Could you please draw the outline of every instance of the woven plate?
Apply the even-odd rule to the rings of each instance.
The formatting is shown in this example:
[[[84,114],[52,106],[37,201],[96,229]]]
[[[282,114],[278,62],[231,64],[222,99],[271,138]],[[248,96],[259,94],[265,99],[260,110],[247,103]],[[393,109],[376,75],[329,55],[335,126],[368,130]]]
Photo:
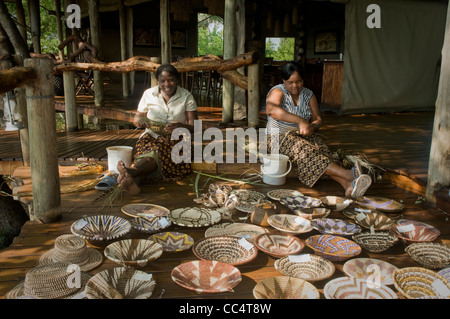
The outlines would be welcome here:
[[[428,224],[412,220],[406,219],[401,219],[396,222],[392,229],[397,236],[406,244],[410,244],[416,242],[429,242],[433,241],[440,235],[440,231],[436,228]]]
[[[151,233],[149,234],[155,233],[171,226],[172,222],[166,217],[150,217],[150,218],[141,216],[143,217],[139,217],[133,218],[130,222],[134,228],[145,233]]]
[[[274,264],[275,269],[277,270],[285,276],[289,276],[299,278],[311,282],[324,280],[329,278],[335,273],[335,267],[332,262],[314,254],[303,254],[296,256],[287,256],[276,260]]]
[[[280,203],[288,207],[293,211],[297,209],[308,208],[312,208],[321,206],[322,203],[319,199],[307,196],[286,196],[288,197],[280,198]]]
[[[385,214],[380,212],[374,212],[368,213],[360,213],[355,216],[355,222],[364,228],[375,231],[382,230],[388,230],[394,225],[395,221],[393,220]]]
[[[228,223],[225,227],[221,228],[215,228],[211,227],[207,229],[205,233],[205,237],[218,236],[234,236],[244,238],[248,240],[249,242],[253,243],[255,238],[260,235],[269,232],[269,230],[265,228],[253,224],[239,223]]]
[[[224,233],[225,228],[234,223],[229,222],[225,222],[225,223],[216,224],[208,228],[205,232],[205,237],[218,236],[223,235]]]
[[[329,260],[334,261],[343,261],[356,256],[360,254],[362,249],[359,245],[352,241],[343,237],[336,236],[332,235],[315,235],[308,238],[305,243],[308,247],[315,251],[315,253]]]
[[[258,282],[253,289],[253,294],[256,299],[319,299],[320,295],[317,289],[310,283],[302,279],[284,276],[276,276],[264,279]]]
[[[265,194],[262,193],[257,191],[249,190],[241,189],[243,190],[235,190],[231,191],[230,195],[234,195],[238,198],[238,202],[243,202],[251,204],[257,204],[260,200],[265,199]]]
[[[356,234],[361,232],[361,227],[356,224],[344,221],[340,219],[322,218],[318,218],[313,220],[312,220],[311,224],[313,228],[323,234],[337,235],[344,236],[348,236]]]
[[[197,261],[186,262],[176,267],[172,270],[171,277],[173,281],[182,287],[200,293],[208,293],[233,292],[233,288],[239,284],[242,279],[240,271],[235,267],[229,264],[216,261],[202,260],[195,260]]]
[[[268,192],[267,191],[267,195],[270,199],[278,201],[282,198],[290,196],[291,197],[298,196],[302,196],[304,195],[300,192],[296,190],[288,189],[275,189],[277,190],[272,190]]]
[[[184,207],[186,208],[181,208],[171,211],[168,217],[174,223],[180,226],[193,227],[200,227],[209,226],[216,223],[220,222],[221,218],[221,214],[219,211],[212,209],[200,207]]]
[[[344,264],[343,269],[344,273],[349,276],[355,278],[374,281],[379,279],[380,283],[375,283],[373,284],[389,285],[393,284],[393,280],[392,275],[394,271],[398,268],[391,264],[377,259],[367,258],[356,258],[348,261]]]
[[[147,263],[155,260],[161,256],[163,252],[163,247],[159,244],[150,240],[140,239],[126,239],[111,244],[106,247],[103,254],[109,259],[125,267],[143,267],[147,265]]]
[[[433,271],[422,267],[406,267],[395,271],[393,275],[394,285],[397,290],[405,297],[409,299],[424,298],[450,298],[450,284],[445,278]]]
[[[176,232],[163,232],[152,235],[147,239],[154,241],[162,246],[164,252],[177,252],[186,250],[190,248],[194,243],[192,237],[184,233]]]
[[[435,269],[439,269],[449,264],[450,262],[450,248],[445,245],[437,243],[414,243],[405,248],[405,250],[411,258],[423,267],[428,268]]]
[[[364,196],[358,199],[355,203],[359,206],[388,213],[399,212],[403,210],[405,206],[399,202],[392,199],[381,197],[372,197]]]
[[[438,270],[438,274],[445,278],[446,280],[450,282],[450,265],[449,265],[445,267],[439,271]]]
[[[117,267],[119,268],[107,269],[97,274],[89,280],[85,287],[86,294],[89,299],[148,299],[152,294],[156,285],[156,283],[151,274],[145,273],[145,272],[126,267]]]
[[[77,221],[72,224],[70,229],[73,234],[81,237],[87,240],[97,242],[107,242],[124,236],[130,232],[132,228],[131,223],[125,219],[117,216],[100,215],[83,218]]]
[[[333,211],[341,211],[348,207],[349,205],[353,203],[353,200],[344,197],[334,196],[326,196],[319,198],[322,203],[323,206]]]
[[[126,205],[121,208],[122,213],[131,217],[136,217],[149,215],[151,215],[146,217],[148,217],[167,216],[170,212],[170,210],[165,207],[153,204],[145,203],[138,203],[136,204],[130,204]]]
[[[296,215],[307,219],[310,220],[317,218],[324,218],[328,217],[331,212],[331,210],[327,208],[324,208],[319,207],[315,208],[309,208],[295,209],[294,212]]]
[[[289,255],[293,255],[298,253],[303,250],[305,246],[304,242],[299,238],[289,234],[268,233],[257,236],[255,240],[255,246],[260,250],[267,254],[272,256],[276,258],[280,258]]]
[[[323,292],[327,300],[328,299],[398,299],[396,293],[391,289],[385,286],[370,285],[366,280],[354,278],[343,277],[339,277],[328,282],[324,287]]]
[[[235,265],[240,265],[248,263],[255,259],[258,253],[258,249],[245,239],[232,236],[214,236],[210,237],[204,238],[195,243],[192,248],[194,255],[198,258],[204,260],[213,260]]]
[[[352,236],[352,239],[363,248],[368,251],[374,253],[379,253],[383,252],[387,250],[396,244],[398,240],[398,238],[393,232],[389,231],[381,231],[373,233],[369,232],[364,232]]]
[[[313,230],[311,223],[308,219],[303,218],[299,216],[288,214],[277,214],[269,217],[268,222],[272,227],[278,230],[292,234],[297,234],[306,233]]]
[[[275,205],[270,201],[265,199],[261,199],[256,202],[239,202],[235,204],[234,208],[239,211],[246,213],[252,213],[258,204],[269,203],[273,205]]]

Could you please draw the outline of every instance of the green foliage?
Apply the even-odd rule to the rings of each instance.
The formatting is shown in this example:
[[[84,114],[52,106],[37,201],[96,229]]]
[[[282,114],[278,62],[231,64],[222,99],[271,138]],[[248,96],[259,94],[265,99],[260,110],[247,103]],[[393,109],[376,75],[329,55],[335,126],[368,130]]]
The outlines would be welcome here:
[[[198,56],[204,55],[211,54],[219,56],[223,55],[223,22],[221,18],[216,16],[212,16],[204,14],[199,14],[198,19]]]
[[[268,38],[266,42],[265,57],[273,57],[275,61],[289,61],[294,60],[295,38],[281,38],[278,47],[275,42]]]

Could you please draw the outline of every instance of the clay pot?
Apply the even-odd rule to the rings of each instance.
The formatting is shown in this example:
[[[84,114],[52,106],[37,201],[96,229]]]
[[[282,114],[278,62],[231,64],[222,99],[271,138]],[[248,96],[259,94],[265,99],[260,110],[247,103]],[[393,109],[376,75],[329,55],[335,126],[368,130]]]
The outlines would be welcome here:
[[[265,227],[266,226],[271,226],[268,222],[268,218],[272,215],[277,214],[276,205],[270,202],[271,203],[261,203],[256,205],[250,216],[250,221],[254,224]]]

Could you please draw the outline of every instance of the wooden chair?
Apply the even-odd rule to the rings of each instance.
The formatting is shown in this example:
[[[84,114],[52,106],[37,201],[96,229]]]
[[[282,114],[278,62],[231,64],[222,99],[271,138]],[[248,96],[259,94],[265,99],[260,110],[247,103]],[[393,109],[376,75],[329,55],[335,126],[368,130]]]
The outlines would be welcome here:
[[[79,80],[75,89],[76,95],[94,95],[94,91],[92,89],[94,82],[93,76],[93,72],[91,69],[90,71],[78,72],[75,73]]]

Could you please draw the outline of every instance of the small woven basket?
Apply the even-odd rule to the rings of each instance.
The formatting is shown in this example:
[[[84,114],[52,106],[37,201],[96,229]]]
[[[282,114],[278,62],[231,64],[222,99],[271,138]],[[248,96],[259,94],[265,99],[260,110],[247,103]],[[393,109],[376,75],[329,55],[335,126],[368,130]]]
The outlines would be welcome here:
[[[450,291],[450,284],[445,278],[433,271],[422,267],[405,267],[407,268],[398,269],[393,273],[394,285],[397,290],[405,297],[409,299],[416,299],[420,298],[423,299],[450,298],[450,294],[447,293]]]
[[[372,253],[380,253],[385,251],[394,246],[398,241],[397,236],[393,233],[389,231],[381,231],[373,233],[369,232],[364,232],[352,236],[352,239],[357,243],[363,248],[368,251]]]
[[[426,268],[439,269],[445,266],[450,263],[450,248],[442,244],[436,243],[415,243],[408,246],[405,250],[409,255],[412,259],[422,266]]]
[[[256,299],[319,299],[320,295],[317,289],[310,283],[302,279],[292,277],[280,276],[270,277],[260,281],[256,284],[253,290],[253,294]]]
[[[310,282],[314,282],[324,280],[330,278],[334,274],[335,270],[334,264],[330,261],[323,258],[319,256],[310,254],[308,261],[300,262],[291,261],[291,259],[287,256],[276,260],[274,264],[275,269],[285,276],[289,276],[302,279]]]

